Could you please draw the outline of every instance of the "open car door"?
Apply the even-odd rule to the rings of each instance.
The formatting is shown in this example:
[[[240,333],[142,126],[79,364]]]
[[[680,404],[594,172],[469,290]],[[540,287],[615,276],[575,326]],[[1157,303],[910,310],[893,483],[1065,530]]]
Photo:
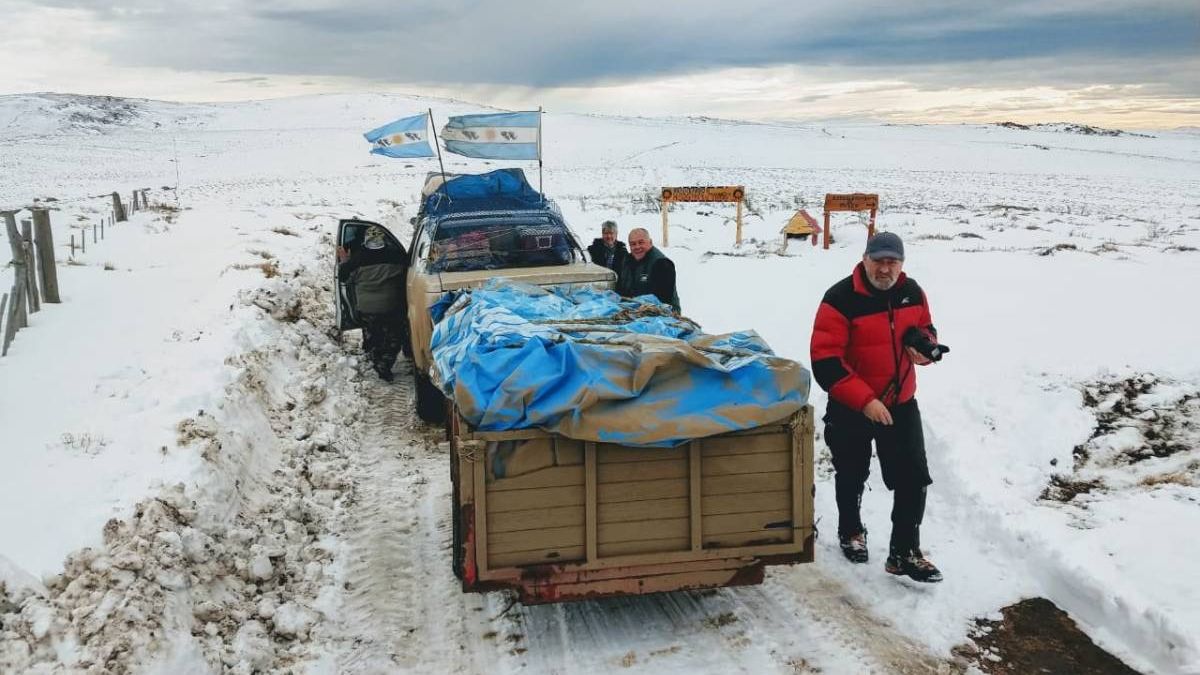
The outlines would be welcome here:
[[[335,324],[339,337],[342,332],[362,327],[356,308],[354,283],[350,280],[342,281],[338,273],[340,266],[335,252],[334,268],[335,308]],[[407,250],[392,233],[379,224],[369,221],[354,219],[343,219],[338,222],[337,246],[353,251],[360,246],[368,227],[377,227],[384,232],[387,247],[397,249],[404,260],[408,259]],[[407,306],[403,311],[407,314]]]

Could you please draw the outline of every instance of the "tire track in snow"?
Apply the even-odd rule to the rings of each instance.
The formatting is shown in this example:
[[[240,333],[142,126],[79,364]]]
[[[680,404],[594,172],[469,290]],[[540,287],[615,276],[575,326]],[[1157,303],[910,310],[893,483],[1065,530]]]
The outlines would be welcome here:
[[[823,643],[837,645],[846,652],[859,655],[863,662],[876,666],[862,672],[890,673],[900,675],[965,673],[963,665],[937,657],[923,645],[897,631],[889,621],[878,617],[860,603],[841,581],[831,577],[816,565],[808,565],[788,570],[768,579],[762,590],[784,601],[790,608],[790,612],[805,624],[811,625]]]
[[[358,460],[353,471],[357,501],[344,526],[348,562],[345,582],[347,625],[355,646],[340,660],[338,672],[479,672],[487,662],[473,645],[492,651],[481,637],[488,629],[483,622],[481,598],[463,594],[450,569],[449,552],[450,540],[448,455],[433,444],[427,445],[421,428],[414,420],[411,370],[405,365],[397,366],[396,381],[388,386],[371,379],[362,384],[367,407],[359,434]]]

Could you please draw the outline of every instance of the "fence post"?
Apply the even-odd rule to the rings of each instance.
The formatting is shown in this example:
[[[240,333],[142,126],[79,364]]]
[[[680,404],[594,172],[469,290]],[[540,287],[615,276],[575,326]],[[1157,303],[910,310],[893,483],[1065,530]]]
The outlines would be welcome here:
[[[103,217],[100,221],[100,238],[103,239],[105,238],[105,227],[104,220]]]
[[[25,302],[27,275],[24,265],[23,241],[17,227],[14,211],[4,211],[3,215],[12,254],[12,263],[14,267],[14,280],[8,328],[6,332],[6,340],[11,341],[10,335],[15,335],[16,330],[28,325],[28,319],[25,309]]]
[[[61,303],[58,286],[53,238],[49,213],[46,209],[36,209],[32,211],[36,246],[39,263],[42,299],[48,303]]]
[[[86,226],[81,226],[81,253],[86,255],[86,241],[87,237]]]
[[[97,234],[96,227],[94,224],[91,228],[93,237],[93,243],[97,243],[98,239],[97,238]]]
[[[0,356],[6,355],[16,329],[15,326],[15,313],[16,303],[14,299],[13,305],[8,308],[2,342],[2,349],[0,349]],[[9,296],[6,292],[3,297],[3,301],[0,301],[0,310],[2,310],[7,302]]]
[[[35,262],[33,252],[32,227],[32,221],[28,219],[22,219],[22,251],[24,255],[24,259],[26,278],[26,287],[30,313],[40,312],[40,295]]]
[[[72,260],[74,259],[75,247],[75,238],[73,232],[70,236],[70,255]]]
[[[119,194],[118,192],[112,192],[113,210],[114,216],[117,222],[123,222],[127,220],[126,213]]]
[[[5,310],[7,306],[8,298],[8,293],[4,293],[0,299],[0,322],[5,322]],[[0,346],[4,347],[0,351],[7,352],[7,341],[2,338],[7,333],[0,332]]]

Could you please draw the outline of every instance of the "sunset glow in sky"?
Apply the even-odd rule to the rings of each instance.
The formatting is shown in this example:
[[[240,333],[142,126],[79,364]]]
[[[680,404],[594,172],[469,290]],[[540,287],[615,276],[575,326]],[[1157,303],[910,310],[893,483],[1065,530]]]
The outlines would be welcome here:
[[[640,115],[698,115],[755,120],[806,120],[853,117],[898,122],[1077,122],[1125,128],[1200,126],[1200,5],[1193,0],[1024,0],[993,7],[945,1],[890,2],[720,3],[703,0],[676,5],[618,0],[596,4],[523,1],[500,3],[466,0],[395,2],[364,0],[349,7],[329,1],[221,0],[201,4],[179,1],[0,0],[7,31],[0,45],[0,94],[49,91],[188,101],[229,101],[331,92],[389,92],[451,97],[505,108]]]

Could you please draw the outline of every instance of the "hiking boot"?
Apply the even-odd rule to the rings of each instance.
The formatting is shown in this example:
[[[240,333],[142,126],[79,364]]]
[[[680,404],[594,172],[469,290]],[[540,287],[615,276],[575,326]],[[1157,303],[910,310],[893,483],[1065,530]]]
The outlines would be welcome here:
[[[842,553],[848,560],[854,563],[867,563],[869,557],[866,538],[866,530],[850,536],[843,536],[839,535],[839,542]]]
[[[390,369],[382,366],[376,366],[374,369],[375,371],[382,380],[391,383],[394,379],[394,375]]]
[[[912,579],[919,582],[934,583],[942,581],[943,576],[938,568],[922,554],[919,548],[905,552],[892,551],[885,564],[885,571],[891,574],[907,576]]]

